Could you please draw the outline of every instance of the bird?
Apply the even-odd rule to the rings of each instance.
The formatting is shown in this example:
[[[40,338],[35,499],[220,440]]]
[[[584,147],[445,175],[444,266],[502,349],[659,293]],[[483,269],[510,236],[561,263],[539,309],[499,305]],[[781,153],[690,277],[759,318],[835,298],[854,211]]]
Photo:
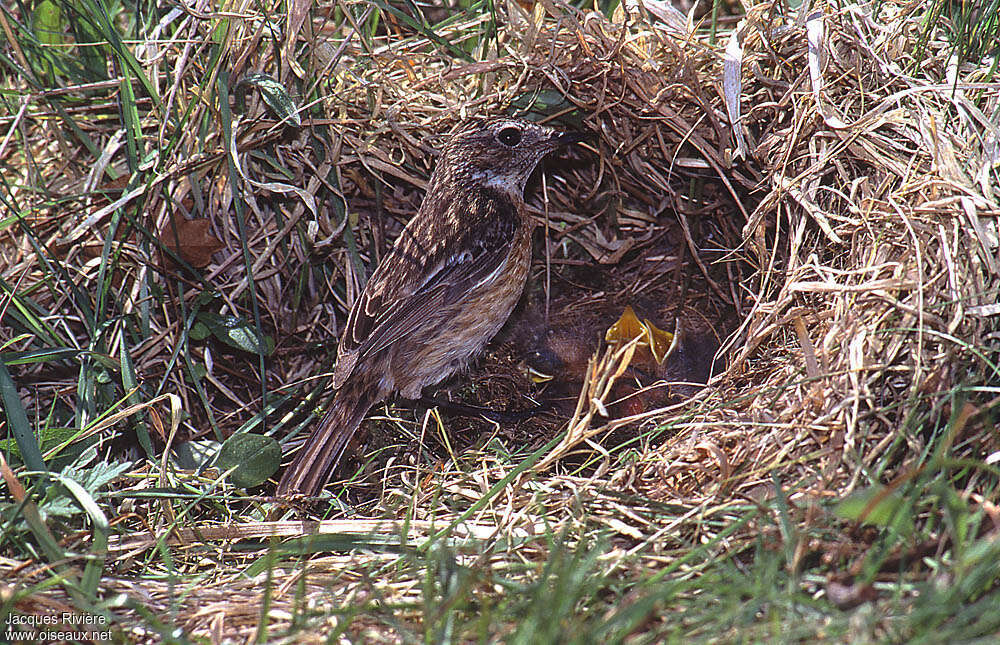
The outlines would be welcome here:
[[[590,361],[610,347],[618,347],[638,335],[646,336],[633,353],[629,364],[619,375],[605,402],[611,418],[620,418],[676,403],[698,393],[712,377],[725,369],[725,356],[716,356],[721,343],[736,326],[732,313],[709,306],[692,293],[679,297],[669,280],[662,279],[660,269],[631,265],[603,272],[588,285],[567,282],[568,288],[555,290],[550,300],[543,292],[532,293],[524,299],[498,339],[520,362],[521,372],[542,389],[535,397],[558,415],[574,414],[581,387],[590,380]]]
[[[332,378],[335,395],[324,415],[282,476],[275,491],[279,497],[319,495],[370,407],[396,393],[407,399],[419,399],[423,388],[437,384],[465,367],[506,322],[520,297],[530,272],[533,221],[527,213],[523,195],[527,181],[542,158],[558,148],[595,138],[590,133],[564,130],[519,118],[494,117],[464,120],[442,148],[421,205],[375,269],[351,308],[341,336]]]

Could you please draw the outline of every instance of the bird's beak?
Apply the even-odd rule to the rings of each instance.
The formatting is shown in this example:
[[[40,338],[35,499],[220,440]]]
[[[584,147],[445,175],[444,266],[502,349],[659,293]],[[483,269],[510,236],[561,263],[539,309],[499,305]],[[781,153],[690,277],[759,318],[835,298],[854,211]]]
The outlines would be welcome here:
[[[588,141],[596,141],[598,137],[596,133],[588,132],[561,132],[563,133],[558,133],[553,137],[553,141],[559,145],[568,145]]]

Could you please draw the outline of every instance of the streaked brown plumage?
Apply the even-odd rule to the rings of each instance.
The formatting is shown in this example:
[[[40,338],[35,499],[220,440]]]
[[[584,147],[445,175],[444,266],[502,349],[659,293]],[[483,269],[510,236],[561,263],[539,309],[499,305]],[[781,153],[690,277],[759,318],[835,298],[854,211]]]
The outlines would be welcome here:
[[[419,211],[400,234],[390,252],[380,262],[350,312],[340,343],[333,378],[337,394],[322,420],[279,481],[278,495],[319,493],[369,408],[395,391],[410,399],[417,399],[425,386],[437,384],[464,366],[504,324],[522,292],[530,268],[532,224],[524,209],[523,190],[528,177],[544,155],[562,145],[580,141],[587,137],[516,119],[503,118],[465,122],[446,144],[433,173]]]

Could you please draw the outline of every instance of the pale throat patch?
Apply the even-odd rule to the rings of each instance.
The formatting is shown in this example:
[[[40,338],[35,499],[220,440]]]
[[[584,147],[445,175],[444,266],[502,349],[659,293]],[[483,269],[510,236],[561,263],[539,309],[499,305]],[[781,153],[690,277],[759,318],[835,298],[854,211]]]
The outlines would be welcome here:
[[[505,175],[487,171],[477,171],[470,175],[471,179],[476,183],[485,187],[494,188],[515,196],[521,198],[522,194],[527,177],[523,173],[516,176]]]

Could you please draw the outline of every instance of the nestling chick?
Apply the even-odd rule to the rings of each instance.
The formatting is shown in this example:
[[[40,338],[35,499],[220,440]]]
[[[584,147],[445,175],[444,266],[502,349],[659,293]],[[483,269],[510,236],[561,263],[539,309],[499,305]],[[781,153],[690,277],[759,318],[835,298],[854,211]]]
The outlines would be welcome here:
[[[505,323],[522,292],[530,268],[532,223],[525,210],[523,192],[528,178],[543,156],[560,146],[584,140],[588,135],[561,132],[548,126],[507,118],[465,122],[444,147],[417,215],[410,220],[353,305],[341,338],[332,382],[338,393],[321,421],[280,480],[277,495],[317,494],[327,481],[366,413],[376,403],[396,391],[410,399],[419,398],[422,388],[439,383],[465,365]]]
[[[541,313],[528,308],[507,335],[537,382],[550,382],[549,396],[562,397],[566,414],[572,413],[581,384],[586,380],[589,359],[605,346],[605,338],[613,327],[622,323],[623,315],[615,321],[623,309],[610,301],[607,306],[582,309],[556,307],[547,323]],[[630,365],[616,384],[609,399],[612,416],[618,417],[641,413],[695,394],[713,373],[718,373],[725,365],[714,357],[722,339],[714,326],[683,310],[673,323],[673,342],[667,341],[666,356],[656,357],[648,351],[636,351]],[[662,312],[652,309],[657,325],[667,326]],[[723,322],[718,320],[719,328],[724,328]],[[644,306],[640,311],[649,312]]]

